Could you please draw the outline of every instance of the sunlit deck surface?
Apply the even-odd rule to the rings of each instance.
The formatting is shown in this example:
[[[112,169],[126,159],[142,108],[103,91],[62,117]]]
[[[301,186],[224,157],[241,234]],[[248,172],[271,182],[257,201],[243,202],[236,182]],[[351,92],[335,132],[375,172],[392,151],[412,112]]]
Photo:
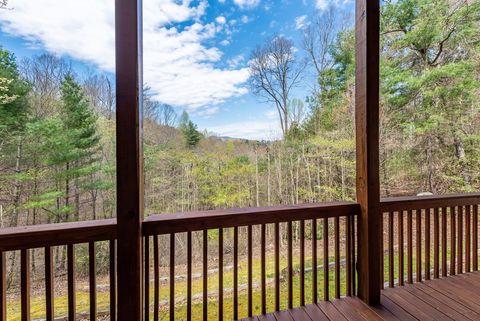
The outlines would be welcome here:
[[[286,311],[243,319],[241,320],[270,321],[293,321],[330,320],[334,321],[349,320],[356,320],[360,321],[371,320],[480,320],[480,272],[473,272],[460,275],[446,277],[441,279],[430,280],[418,283],[382,290],[381,305],[377,307],[370,307],[356,297],[349,297],[307,306]]]

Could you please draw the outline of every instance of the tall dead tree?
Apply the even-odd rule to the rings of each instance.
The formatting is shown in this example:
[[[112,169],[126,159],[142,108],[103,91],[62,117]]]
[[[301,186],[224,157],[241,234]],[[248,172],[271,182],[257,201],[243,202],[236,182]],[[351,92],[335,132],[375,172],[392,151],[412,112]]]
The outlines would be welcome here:
[[[331,47],[335,40],[338,34],[338,18],[335,9],[332,7],[327,10],[320,13],[311,19],[311,23],[303,30],[303,47],[307,54],[310,63],[315,70],[319,77],[325,69],[331,67],[333,60],[330,54]]]
[[[257,46],[252,53],[250,65],[250,85],[253,93],[265,99],[266,102],[274,103],[278,113],[283,135],[288,133],[290,122],[288,103],[292,89],[299,84],[300,78],[306,64],[295,58],[295,50],[293,41],[281,36],[274,36],[267,41],[263,46]]]

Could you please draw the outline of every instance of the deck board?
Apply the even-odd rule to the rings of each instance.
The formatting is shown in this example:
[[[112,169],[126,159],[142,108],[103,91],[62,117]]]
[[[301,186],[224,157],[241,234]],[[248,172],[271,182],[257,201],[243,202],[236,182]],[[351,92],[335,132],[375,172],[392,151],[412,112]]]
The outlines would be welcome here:
[[[348,297],[326,302],[321,302],[292,310],[279,312],[262,316],[254,320],[301,321],[317,320],[321,321],[354,320],[362,321],[369,320],[379,321],[386,320],[405,320],[409,321],[422,320],[480,320],[480,295],[477,289],[480,285],[480,272],[473,272],[460,275],[425,281],[400,287],[382,290],[381,305],[374,307],[370,307],[356,297]]]

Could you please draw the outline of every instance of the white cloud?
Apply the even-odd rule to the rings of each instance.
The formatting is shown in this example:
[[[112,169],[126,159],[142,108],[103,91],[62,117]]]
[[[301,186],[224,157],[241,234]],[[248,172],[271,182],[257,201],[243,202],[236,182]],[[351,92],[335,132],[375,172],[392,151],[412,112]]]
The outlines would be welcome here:
[[[205,45],[205,41],[214,39],[219,32],[214,23],[199,23],[200,19],[205,13],[207,2],[203,1],[192,6],[190,0],[151,0],[144,2],[143,22],[144,26],[144,80],[152,89],[159,101],[173,105],[186,107],[190,111],[201,110],[204,106],[217,104],[232,96],[241,95],[247,92],[245,85],[248,75],[248,69],[221,69],[214,66],[222,58],[222,53],[218,48]],[[110,0],[38,0],[32,1],[12,0],[8,3],[14,10],[0,10],[0,26],[3,32],[22,37],[35,45],[44,47],[47,51],[60,55],[67,55],[77,59],[95,64],[101,69],[113,72],[115,67],[114,42],[114,1]],[[189,26],[182,28],[176,27],[175,23]]]
[[[223,46],[228,46],[230,43],[230,41],[226,39],[223,40],[219,43]]]
[[[242,63],[245,61],[245,57],[244,56],[240,54],[232,58],[227,60],[227,64],[228,64],[230,68],[236,68]]]
[[[272,109],[270,110],[266,112],[265,111],[265,116],[269,119],[271,120],[276,119],[277,119],[278,115],[278,112],[276,110]]]
[[[217,23],[221,24],[225,24],[226,22],[226,18],[223,16],[219,16],[215,19]]]
[[[305,27],[306,23],[307,15],[301,15],[303,16],[296,17],[295,20],[295,25],[297,30],[303,29]]]
[[[209,127],[207,131],[214,133],[219,136],[226,136],[236,138],[240,138],[256,140],[275,140],[281,138],[281,130],[277,122],[269,120],[259,120],[257,121],[250,121],[238,122],[217,126]]]
[[[241,18],[242,23],[246,24],[247,23],[248,23],[250,19],[249,18],[247,15],[243,15]]]
[[[234,3],[240,7],[240,8],[244,9],[249,8],[253,8],[259,5],[260,1],[261,0],[234,0]]]
[[[330,0],[316,0],[316,8],[320,10],[324,10],[328,8]]]
[[[210,116],[218,112],[219,108],[218,106],[212,106],[203,109],[196,112],[195,115],[205,118],[210,118]]]
[[[325,10],[331,6],[335,6],[348,4],[351,0],[315,0],[315,5],[317,9],[322,11]]]

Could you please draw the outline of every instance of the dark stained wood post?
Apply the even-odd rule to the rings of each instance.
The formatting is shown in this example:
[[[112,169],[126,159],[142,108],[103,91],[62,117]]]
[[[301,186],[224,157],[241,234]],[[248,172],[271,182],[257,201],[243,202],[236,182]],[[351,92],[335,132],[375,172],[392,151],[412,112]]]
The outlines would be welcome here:
[[[141,321],[143,314],[142,307],[143,281],[142,274],[143,264],[141,223],[143,219],[143,176],[142,123],[142,0],[116,0],[115,4],[116,40],[116,116],[117,160],[117,217],[118,239],[117,255],[118,305],[118,321]]]
[[[380,7],[379,0],[356,0],[356,96],[355,100],[356,108],[356,166],[357,200],[362,208],[359,223],[359,248],[358,261],[359,283],[358,292],[360,298],[370,305],[374,305],[380,303],[381,269],[381,256],[380,249],[382,240],[381,233],[381,215],[379,203],[379,79],[379,31]]]

